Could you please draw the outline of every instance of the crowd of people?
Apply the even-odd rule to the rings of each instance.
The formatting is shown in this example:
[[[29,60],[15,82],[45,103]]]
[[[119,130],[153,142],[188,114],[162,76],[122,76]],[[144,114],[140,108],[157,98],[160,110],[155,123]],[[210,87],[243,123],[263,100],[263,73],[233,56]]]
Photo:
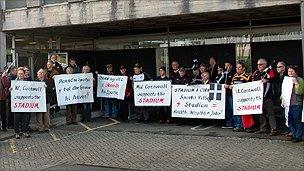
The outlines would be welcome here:
[[[262,58],[257,61],[257,70],[251,74],[247,73],[245,65],[242,61],[238,61],[235,66],[232,61],[225,61],[223,66],[219,65],[217,57],[211,57],[208,64],[198,63],[198,60],[193,60],[194,64],[192,68],[187,68],[180,66],[178,61],[172,61],[170,72],[164,67],[159,67],[159,74],[155,79],[148,75],[137,62],[129,73],[125,66],[119,66],[119,73],[114,73],[113,64],[106,64],[106,75],[115,75],[128,76],[128,80],[125,92],[125,98],[121,100],[110,98],[102,98],[102,110],[105,118],[113,118],[125,122],[129,120],[130,111],[134,110],[137,115],[137,122],[149,123],[151,117],[155,117],[162,123],[192,124],[195,119],[176,118],[176,119],[171,118],[171,107],[135,107],[133,97],[133,88],[132,84],[139,81],[154,80],[168,80],[175,84],[183,85],[204,84],[208,84],[212,83],[223,84],[226,90],[226,114],[222,129],[231,129],[236,132],[244,131],[251,133],[263,134],[267,133],[271,136],[275,136],[282,132],[286,136],[286,140],[297,142],[303,141],[303,123],[301,122],[303,99],[304,84],[303,80],[299,75],[299,68],[295,66],[288,66],[283,61],[269,64],[266,60]],[[34,79],[29,74],[29,68],[25,66],[20,68],[12,67],[2,73],[0,88],[0,109],[2,124],[2,131],[6,132],[7,128],[15,130],[15,138],[20,138],[20,134],[30,138],[30,129],[29,124],[31,113],[12,113],[10,107],[10,82],[13,80],[23,80],[30,81]],[[50,131],[50,106],[54,105],[57,112],[61,109],[56,105],[56,95],[54,79],[55,75],[62,74],[89,73],[91,68],[87,65],[83,66],[81,70],[77,65],[75,59],[71,58],[68,65],[65,69],[57,61],[57,55],[53,54],[47,62],[45,68],[42,68],[37,71],[36,81],[41,81],[46,82],[47,112],[41,113],[36,113],[38,131],[41,133]],[[233,115],[233,103],[232,90],[235,85],[253,81],[262,81],[264,85],[263,114],[258,115]],[[67,105],[66,125],[78,124],[76,119],[77,109],[82,109],[82,122],[91,122],[92,103],[77,105],[78,104]],[[285,76],[293,78],[293,87],[289,109],[288,118],[285,118],[284,104],[281,100],[282,83]],[[288,119],[288,124],[283,124],[279,125],[275,113],[280,113],[282,119]],[[152,115],[151,111],[159,115]],[[276,64],[276,70],[272,67]],[[279,107],[275,111],[275,106]],[[279,129],[284,131],[278,131]]]

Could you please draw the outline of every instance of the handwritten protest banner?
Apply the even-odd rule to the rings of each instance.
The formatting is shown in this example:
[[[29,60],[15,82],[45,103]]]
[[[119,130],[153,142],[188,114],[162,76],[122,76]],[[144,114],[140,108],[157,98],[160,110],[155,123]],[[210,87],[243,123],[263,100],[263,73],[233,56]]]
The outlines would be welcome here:
[[[94,74],[90,73],[83,74],[68,74],[56,75],[54,80],[55,80],[56,91],[57,97],[57,101],[59,106],[71,104],[86,103],[90,103],[94,102],[93,95],[93,75]]]
[[[185,85],[172,85],[172,117],[191,118],[197,118],[220,119],[225,119],[225,99],[226,93],[223,85],[217,84],[210,84],[206,85],[193,85],[189,86]]]
[[[20,81],[14,80],[12,81],[11,82],[11,89],[12,87],[11,94],[11,108],[12,112],[46,112],[46,95],[45,84],[44,82],[28,81]]]
[[[119,76],[107,75],[103,75],[99,74],[98,77],[97,93],[97,97],[113,98],[120,99],[124,100],[126,86],[128,78],[127,76]]]
[[[171,82],[169,81],[144,81],[140,82],[134,82],[134,98],[135,106],[170,106],[171,102]]]
[[[234,115],[241,115],[258,114],[262,114],[263,102],[263,83],[260,81],[256,81],[252,82],[239,84],[234,85],[233,88],[233,101]]]

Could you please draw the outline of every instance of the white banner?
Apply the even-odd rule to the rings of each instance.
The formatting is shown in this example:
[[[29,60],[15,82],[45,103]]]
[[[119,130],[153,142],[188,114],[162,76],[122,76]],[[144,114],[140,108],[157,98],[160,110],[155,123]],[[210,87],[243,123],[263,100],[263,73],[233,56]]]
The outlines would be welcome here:
[[[243,115],[258,114],[262,114],[263,104],[263,83],[260,81],[255,81],[253,82],[245,83],[233,85],[233,103],[234,115]]]
[[[91,73],[85,73],[87,74],[81,73],[83,74],[68,74],[56,75],[54,80],[55,80],[56,91],[57,97],[57,101],[59,106],[72,104],[85,103],[90,103],[94,102],[93,95],[93,74]]]
[[[98,77],[97,93],[97,97],[114,98],[123,100],[125,95],[125,93],[128,77],[126,76],[119,76],[107,75],[103,75],[99,74]]]
[[[170,106],[171,102],[171,82],[169,81],[144,81],[140,82],[134,82],[134,98],[135,106]]]
[[[219,84],[210,84],[206,85],[193,85],[189,86],[185,85],[172,85],[172,117],[191,118],[197,118],[220,119],[225,119],[225,100],[226,92],[224,86]]]
[[[288,125],[288,116],[290,103],[291,97],[293,86],[293,78],[291,77],[285,76],[282,83],[281,95],[282,103],[285,109],[284,112],[285,110],[285,122],[286,120],[285,125],[289,126]]]
[[[14,80],[12,81],[11,82],[11,108],[12,112],[46,112],[46,97],[45,82],[27,81],[20,81]]]

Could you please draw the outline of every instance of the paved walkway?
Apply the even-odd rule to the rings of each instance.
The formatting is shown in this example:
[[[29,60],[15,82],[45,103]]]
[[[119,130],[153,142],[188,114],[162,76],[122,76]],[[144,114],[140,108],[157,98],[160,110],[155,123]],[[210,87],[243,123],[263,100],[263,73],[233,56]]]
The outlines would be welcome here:
[[[282,136],[270,137],[267,135],[260,135],[245,133],[244,132],[236,133],[231,130],[224,130],[214,125],[185,126],[150,124],[120,123],[114,120],[102,119],[97,119],[90,123],[81,124],[77,125],[65,126],[63,118],[58,118],[50,133],[39,134],[34,132],[31,138],[27,139],[23,137],[19,140],[12,139],[8,135],[0,141],[0,170],[87,170],[189,170],[304,170],[304,143],[298,143],[296,144],[284,141]]]

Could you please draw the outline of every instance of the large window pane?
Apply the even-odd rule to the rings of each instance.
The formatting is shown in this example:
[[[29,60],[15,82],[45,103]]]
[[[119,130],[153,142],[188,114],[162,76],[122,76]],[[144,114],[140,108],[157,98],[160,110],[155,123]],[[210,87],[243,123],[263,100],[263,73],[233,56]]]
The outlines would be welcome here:
[[[47,4],[45,5],[50,4],[61,3],[66,2],[69,0],[44,0],[44,4]]]
[[[5,3],[6,9],[12,9],[26,7],[26,0],[6,0]]]

